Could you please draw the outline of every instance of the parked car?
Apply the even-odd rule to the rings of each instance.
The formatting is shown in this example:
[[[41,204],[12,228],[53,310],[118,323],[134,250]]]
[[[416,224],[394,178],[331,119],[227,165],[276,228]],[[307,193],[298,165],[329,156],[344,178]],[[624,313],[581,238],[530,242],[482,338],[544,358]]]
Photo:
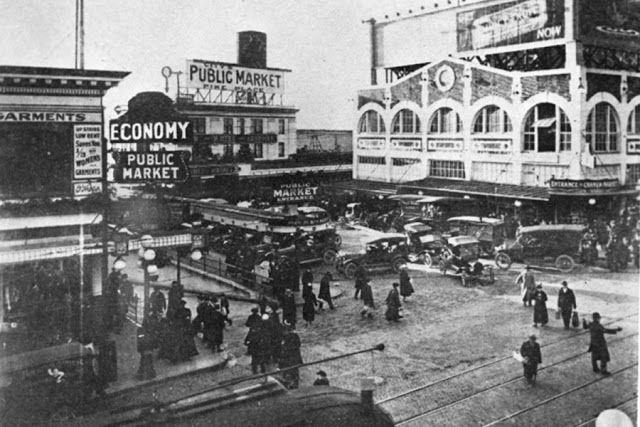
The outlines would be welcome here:
[[[404,231],[408,238],[410,254],[409,259],[413,262],[421,263],[428,267],[437,263],[444,244],[442,239],[442,235],[432,227],[422,222],[413,222],[404,225]]]
[[[580,244],[586,228],[584,225],[565,224],[559,225],[541,225],[525,227],[521,227],[516,234],[516,241],[511,245],[499,250],[495,257],[496,266],[505,270],[509,268],[513,262],[523,262],[529,264],[541,265],[547,263],[552,262],[559,271],[566,272],[571,272],[580,256]]]
[[[495,254],[495,248],[501,246],[505,241],[506,237],[504,223],[501,219],[475,216],[457,216],[447,219],[449,226],[449,232],[453,234],[472,236],[479,240],[481,249],[481,255],[492,256]]]
[[[384,235],[366,243],[364,253],[354,254],[340,254],[336,263],[336,267],[337,271],[343,274],[349,279],[353,279],[359,266],[364,267],[366,271],[379,270],[392,270],[395,272],[399,272],[401,266],[409,261],[409,248],[407,242],[407,238],[404,234],[394,233],[389,233]]]
[[[478,261],[481,250],[479,240],[471,236],[455,236],[447,239],[440,255],[439,267],[443,275],[453,275],[460,278],[463,286],[469,286],[475,282],[482,285],[495,283],[495,278],[493,268]]]

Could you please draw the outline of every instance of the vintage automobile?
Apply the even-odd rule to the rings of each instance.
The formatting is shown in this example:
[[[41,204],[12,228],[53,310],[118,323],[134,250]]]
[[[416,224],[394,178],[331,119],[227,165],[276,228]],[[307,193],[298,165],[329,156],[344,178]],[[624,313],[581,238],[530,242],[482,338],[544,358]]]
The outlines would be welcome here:
[[[410,254],[409,257],[410,261],[423,264],[429,268],[433,265],[437,265],[443,246],[443,242],[441,233],[437,231],[432,227],[422,222],[414,222],[403,225],[404,231],[408,238]]]
[[[476,283],[482,285],[493,284],[495,281],[493,267],[488,265],[484,265],[478,261],[481,252],[479,240],[471,236],[457,236],[448,238],[440,254],[439,268],[443,275],[451,274],[460,278],[464,287],[470,286]]]
[[[407,238],[404,234],[394,233],[388,233],[366,243],[364,253],[354,254],[339,254],[336,264],[336,270],[350,279],[354,278],[358,267],[363,267],[366,271],[381,270],[391,270],[398,272],[403,264],[409,263],[409,248],[407,242]]]
[[[512,245],[499,249],[495,257],[496,266],[505,270],[509,268],[514,261],[540,265],[546,263],[553,262],[556,268],[563,272],[571,272],[574,268],[580,253],[580,244],[586,228],[584,225],[565,224],[557,225],[542,225],[521,227],[516,234],[516,240]]]
[[[481,255],[492,257],[495,253],[495,248],[501,246],[505,241],[505,232],[504,223],[501,219],[473,216],[458,216],[447,219],[449,226],[449,232],[452,234],[472,236],[479,240],[481,249]]]

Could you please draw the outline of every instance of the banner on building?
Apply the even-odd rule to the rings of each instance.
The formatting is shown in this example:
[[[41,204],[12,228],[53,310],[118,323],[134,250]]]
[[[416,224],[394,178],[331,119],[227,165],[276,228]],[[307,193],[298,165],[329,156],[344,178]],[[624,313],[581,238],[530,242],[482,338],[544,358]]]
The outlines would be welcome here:
[[[592,44],[634,51],[640,50],[640,0],[581,0],[577,2],[578,13],[577,39],[586,44]]]
[[[189,176],[187,164],[186,160],[191,153],[184,151],[130,152],[116,152],[112,154],[116,162],[116,166],[114,172],[114,180],[118,183],[143,183],[147,182],[170,183],[185,181]]]
[[[515,0],[458,13],[456,18],[457,28],[457,45],[458,51],[470,51],[479,49],[559,39],[565,37],[565,9],[564,0]],[[602,0],[593,0],[597,2]]]
[[[250,68],[242,67],[224,63],[195,60],[187,60],[186,85],[189,88],[200,89],[217,89],[253,91],[258,91],[266,93],[279,94],[284,94],[284,70]]]
[[[549,188],[556,190],[594,190],[613,189],[619,187],[619,179],[587,180],[580,180],[558,179],[551,179],[549,182]]]
[[[273,199],[278,203],[285,203],[311,201],[315,200],[319,186],[306,182],[299,182],[297,183],[283,183],[274,188],[273,193]]]
[[[102,125],[74,125],[74,179],[101,179],[103,171],[102,168]]]

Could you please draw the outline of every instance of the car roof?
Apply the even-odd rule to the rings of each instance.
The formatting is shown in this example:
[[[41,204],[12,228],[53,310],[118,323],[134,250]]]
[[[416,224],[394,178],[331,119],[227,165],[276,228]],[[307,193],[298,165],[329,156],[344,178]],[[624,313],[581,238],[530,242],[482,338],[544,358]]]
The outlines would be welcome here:
[[[418,200],[423,198],[425,196],[414,194],[400,194],[398,195],[393,195],[388,197],[389,200],[407,201]]]
[[[297,208],[299,212],[303,213],[322,212],[326,212],[325,209],[315,206],[302,206]]]
[[[539,225],[522,227],[517,231],[520,233],[527,233],[539,231],[566,231],[581,232],[587,228],[585,225],[573,224],[550,224],[546,225]]]
[[[494,225],[503,223],[503,221],[497,218],[482,217],[476,216],[458,216],[447,219],[448,222],[456,222],[454,221],[464,222],[481,223]]]
[[[442,201],[456,201],[469,200],[471,199],[466,199],[459,197],[437,196],[423,196],[416,202],[419,203],[432,203]]]
[[[349,203],[345,206],[350,207],[361,205],[361,203],[357,202],[352,202],[354,203]]]
[[[422,222],[412,222],[405,224],[403,227],[405,231],[410,231],[415,232],[432,230],[434,228]]]
[[[455,237],[451,237],[447,239],[448,244],[455,246],[470,244],[479,244],[479,241],[475,238],[471,236],[457,236]]]
[[[367,241],[367,244],[370,244],[375,243],[380,241],[395,240],[401,240],[406,241],[407,237],[403,234],[397,233],[387,233],[383,235],[381,235],[371,240]]]

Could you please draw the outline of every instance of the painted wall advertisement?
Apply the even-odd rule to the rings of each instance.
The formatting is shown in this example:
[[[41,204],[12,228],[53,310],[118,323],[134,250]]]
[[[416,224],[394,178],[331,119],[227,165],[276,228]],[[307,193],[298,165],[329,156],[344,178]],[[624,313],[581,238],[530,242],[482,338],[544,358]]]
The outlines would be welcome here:
[[[280,94],[284,94],[284,70],[264,69],[246,68],[224,63],[195,60],[187,60],[186,84],[188,88],[203,89],[217,89],[253,91],[260,91],[265,93]]]
[[[565,15],[564,0],[517,0],[457,13],[457,45],[458,51],[469,51],[479,49],[564,38],[565,32]],[[598,3],[603,0],[593,0]]]
[[[576,2],[578,10],[578,39],[584,43],[593,44],[637,51],[640,47],[640,0],[581,0]]]
[[[93,124],[95,125],[74,125],[74,179],[102,179],[102,145],[101,141],[102,135],[102,126]]]

